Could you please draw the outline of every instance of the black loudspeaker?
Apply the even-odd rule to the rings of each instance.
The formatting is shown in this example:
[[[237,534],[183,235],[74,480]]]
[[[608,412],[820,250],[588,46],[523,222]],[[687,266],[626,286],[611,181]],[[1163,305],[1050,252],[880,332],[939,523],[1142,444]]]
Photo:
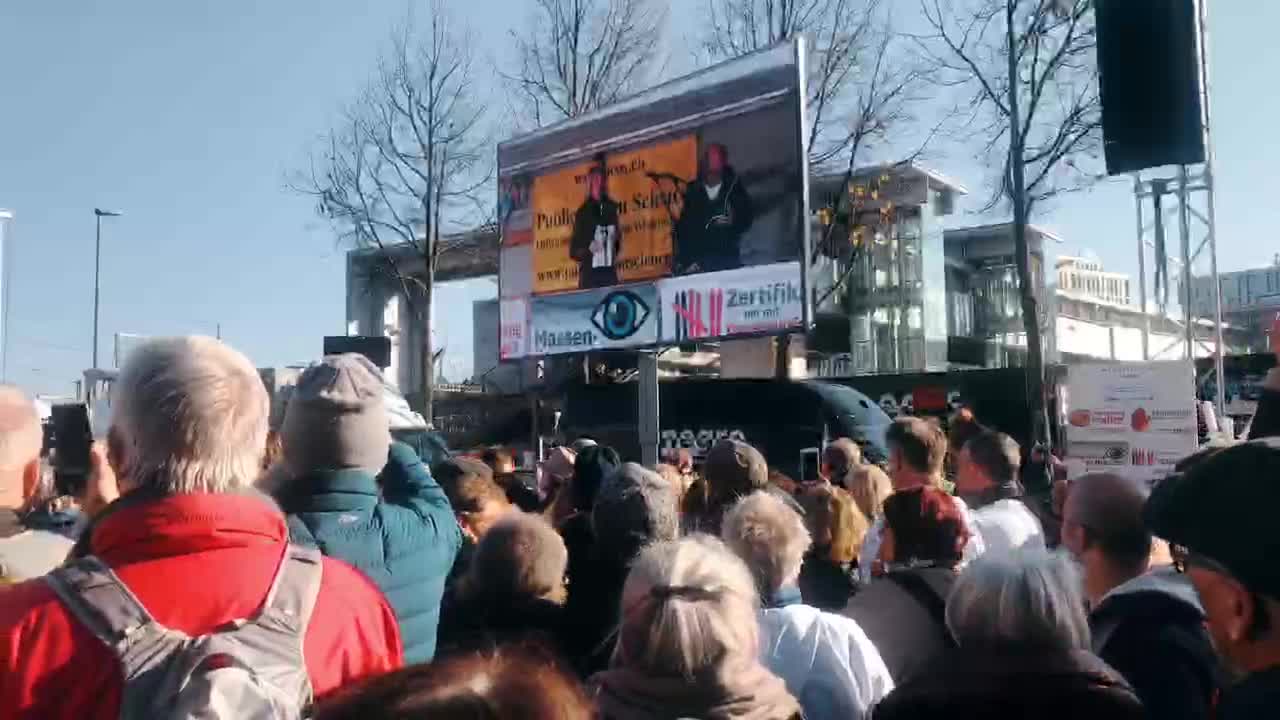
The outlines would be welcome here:
[[[1198,45],[1198,22],[1195,0],[1096,0],[1097,42],[1106,166],[1110,175],[1127,173],[1158,166],[1202,163],[1205,159]]]
[[[390,339],[384,336],[325,336],[322,354],[329,355],[352,353],[363,355],[380,368],[384,369],[390,366],[391,343]]]

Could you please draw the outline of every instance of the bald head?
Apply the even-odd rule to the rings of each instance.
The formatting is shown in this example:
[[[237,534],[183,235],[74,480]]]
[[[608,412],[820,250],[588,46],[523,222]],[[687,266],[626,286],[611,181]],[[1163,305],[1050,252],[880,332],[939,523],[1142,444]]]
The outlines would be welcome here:
[[[26,475],[38,475],[38,464],[42,443],[42,432],[39,419],[32,401],[19,388],[0,384],[0,507],[19,507],[33,486],[33,478]]]
[[[0,469],[13,469],[24,465],[39,456],[42,440],[40,421],[32,400],[16,387],[4,385],[0,387]]]
[[[1112,562],[1126,568],[1144,568],[1150,557],[1152,538],[1143,521],[1142,511],[1149,493],[1145,486],[1134,480],[1109,473],[1089,473],[1072,482],[1064,509],[1064,525],[1081,535],[1081,539],[1072,550],[1079,554],[1095,549]]]

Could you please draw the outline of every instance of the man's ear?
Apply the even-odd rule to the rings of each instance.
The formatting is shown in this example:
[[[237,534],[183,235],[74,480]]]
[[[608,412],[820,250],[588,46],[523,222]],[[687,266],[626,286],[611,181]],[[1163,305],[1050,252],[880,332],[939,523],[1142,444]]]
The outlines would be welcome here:
[[[124,482],[125,478],[124,470],[127,465],[127,459],[124,444],[121,440],[115,428],[111,428],[107,434],[106,442],[108,463],[113,473],[119,482]]]
[[[1225,627],[1228,638],[1234,643],[1239,643],[1249,639],[1250,631],[1254,624],[1255,614],[1261,610],[1256,605],[1253,597],[1242,588],[1232,585],[1230,605],[1231,615]]]
[[[23,467],[22,476],[22,497],[24,502],[30,501],[37,491],[40,484],[42,467],[40,458],[36,457],[30,461]]]

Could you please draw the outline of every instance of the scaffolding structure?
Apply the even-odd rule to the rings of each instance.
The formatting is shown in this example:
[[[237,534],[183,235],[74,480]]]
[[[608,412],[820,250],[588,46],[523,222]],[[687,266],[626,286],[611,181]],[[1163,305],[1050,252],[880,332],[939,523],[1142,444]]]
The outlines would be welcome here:
[[[1207,0],[1197,0],[1199,74],[1205,161],[1199,165],[1185,165],[1161,172],[1135,173],[1133,177],[1136,216],[1140,303],[1144,318],[1143,359],[1178,357],[1191,360],[1211,354],[1214,359],[1215,406],[1219,418],[1225,415],[1223,356],[1224,350],[1221,289],[1218,270],[1214,162],[1211,118]],[[1166,347],[1152,348],[1150,344],[1150,316],[1152,312],[1175,320],[1183,329],[1183,337]],[[1195,277],[1209,277],[1214,294],[1214,312],[1211,318],[1196,317],[1192,295]],[[1170,224],[1177,228],[1177,245],[1173,248],[1168,241]],[[1174,315],[1171,294],[1176,300],[1178,314]],[[1180,353],[1170,356],[1171,352],[1180,347]],[[1169,281],[1177,277],[1176,286]]]

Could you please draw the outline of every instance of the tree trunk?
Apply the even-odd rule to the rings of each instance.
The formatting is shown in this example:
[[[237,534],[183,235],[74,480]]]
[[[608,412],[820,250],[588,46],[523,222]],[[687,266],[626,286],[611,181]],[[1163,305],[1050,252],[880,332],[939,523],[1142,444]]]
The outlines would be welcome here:
[[[1013,207],[1015,258],[1019,285],[1023,326],[1027,341],[1027,359],[1026,372],[1031,431],[1034,443],[1049,448],[1048,419],[1046,407],[1044,358],[1035,281],[1032,272],[1030,251],[1027,238],[1030,204],[1026,193],[1024,167],[1024,142],[1019,105],[1018,74],[1015,31],[1015,18],[1016,0],[1006,0],[1006,49],[1008,66],[1010,139],[1009,158],[1009,192]],[[1046,462],[1046,475],[1051,465]]]
[[[1023,325],[1027,340],[1027,358],[1026,373],[1032,435],[1035,442],[1049,447],[1043,344],[1036,292],[1036,285],[1031,266],[1031,256],[1027,240],[1027,215],[1024,202],[1015,202],[1014,238]]]
[[[434,297],[434,262],[428,258],[425,274],[425,286],[422,292],[418,321],[423,333],[422,341],[423,365],[422,402],[422,414],[429,424],[434,426],[434,387],[436,375],[433,339],[433,314],[432,309]]]

